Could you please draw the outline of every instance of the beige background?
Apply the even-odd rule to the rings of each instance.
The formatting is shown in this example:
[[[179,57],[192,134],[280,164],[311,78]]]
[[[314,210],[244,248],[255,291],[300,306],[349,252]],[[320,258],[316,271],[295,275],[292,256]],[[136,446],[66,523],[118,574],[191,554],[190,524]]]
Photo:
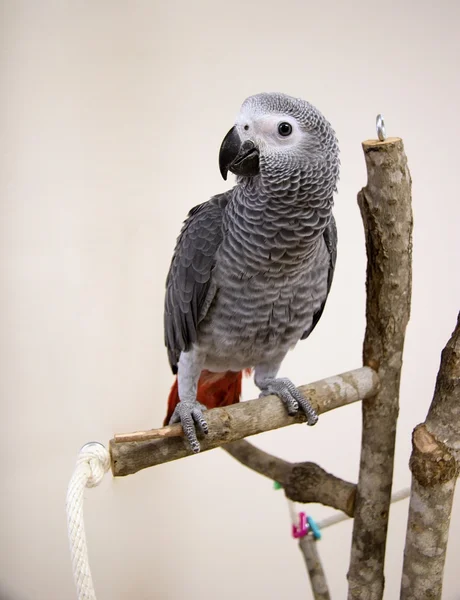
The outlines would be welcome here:
[[[107,442],[113,433],[160,425],[171,379],[162,339],[163,284],[177,233],[189,208],[229,186],[220,179],[217,163],[219,145],[246,95],[262,91],[282,91],[311,100],[335,126],[341,144],[342,172],[336,207],[340,244],[335,283],[320,327],[286,359],[282,372],[300,384],[360,366],[364,319],[365,253],[356,193],[366,181],[360,141],[374,135],[375,115],[383,111],[389,134],[403,136],[412,172],[415,222],[413,308],[407,338],[394,489],[409,485],[408,461],[411,429],[424,418],[431,398],[441,350],[452,331],[460,304],[459,263],[459,154],[459,2],[350,3],[264,0],[221,2],[215,0],[150,2],[18,0],[2,3],[1,104],[1,401],[0,596],[18,600],[74,599],[64,515],[65,490],[79,449],[88,440]],[[287,508],[281,492],[273,492],[271,482],[241,467],[218,450],[116,481],[107,476],[99,488],[86,492],[86,524],[93,572],[99,600],[200,598],[204,600],[311,598],[300,554],[290,536]],[[316,428],[296,427],[258,437],[256,444],[287,459],[313,460],[344,478],[357,479],[361,408],[353,406],[322,417]],[[345,597],[351,522],[327,530],[320,547],[334,600]],[[398,598],[407,502],[392,507],[387,557],[387,599]],[[453,514],[444,599],[459,600],[460,506],[458,500]],[[333,511],[315,505],[310,511],[318,519]],[[245,399],[255,394],[252,382],[246,382]]]

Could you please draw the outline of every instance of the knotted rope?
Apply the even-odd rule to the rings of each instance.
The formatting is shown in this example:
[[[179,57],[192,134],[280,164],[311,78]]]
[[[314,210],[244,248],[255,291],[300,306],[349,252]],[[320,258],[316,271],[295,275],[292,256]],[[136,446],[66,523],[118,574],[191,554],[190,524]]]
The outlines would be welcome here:
[[[78,600],[96,600],[89,563],[83,515],[83,504],[85,487],[95,487],[102,481],[103,477],[110,467],[110,455],[106,448],[98,442],[91,442],[83,446],[78,456],[75,470],[68,486],[66,502],[67,522],[73,571]]]

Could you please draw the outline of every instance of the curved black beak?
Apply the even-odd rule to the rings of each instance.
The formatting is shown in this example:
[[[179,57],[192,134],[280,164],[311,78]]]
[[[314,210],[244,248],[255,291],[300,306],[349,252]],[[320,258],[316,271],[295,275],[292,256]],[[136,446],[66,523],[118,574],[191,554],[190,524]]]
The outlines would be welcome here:
[[[227,134],[222,142],[219,154],[219,164],[221,175],[226,181],[228,170],[237,175],[252,176],[259,174],[259,151],[252,141],[248,140],[242,142],[235,125]]]

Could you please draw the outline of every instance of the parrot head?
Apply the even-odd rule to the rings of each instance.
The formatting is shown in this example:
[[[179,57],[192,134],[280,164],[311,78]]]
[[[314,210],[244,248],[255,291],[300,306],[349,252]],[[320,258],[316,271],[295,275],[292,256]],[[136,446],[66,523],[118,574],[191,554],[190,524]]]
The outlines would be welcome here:
[[[235,124],[226,135],[220,148],[219,159],[220,172],[225,180],[229,171],[237,175],[239,181],[259,176],[263,179],[275,182],[285,181],[291,178],[312,176],[320,170],[323,177],[329,175],[331,186],[335,188],[339,170],[338,147],[336,136],[330,124],[318,110],[308,102],[279,93],[262,93],[250,97],[245,100],[237,117]]]

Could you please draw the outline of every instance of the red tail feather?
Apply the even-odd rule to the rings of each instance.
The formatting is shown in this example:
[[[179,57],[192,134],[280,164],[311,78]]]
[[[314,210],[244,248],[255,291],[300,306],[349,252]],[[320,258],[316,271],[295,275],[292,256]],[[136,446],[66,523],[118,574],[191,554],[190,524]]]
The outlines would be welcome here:
[[[217,407],[230,405],[239,402],[241,394],[242,380],[242,372],[235,372],[229,371],[222,373],[215,373],[204,370],[201,374],[198,385],[197,400],[209,409]],[[179,401],[177,377],[169,393],[167,415],[164,422],[164,426],[168,423]]]

